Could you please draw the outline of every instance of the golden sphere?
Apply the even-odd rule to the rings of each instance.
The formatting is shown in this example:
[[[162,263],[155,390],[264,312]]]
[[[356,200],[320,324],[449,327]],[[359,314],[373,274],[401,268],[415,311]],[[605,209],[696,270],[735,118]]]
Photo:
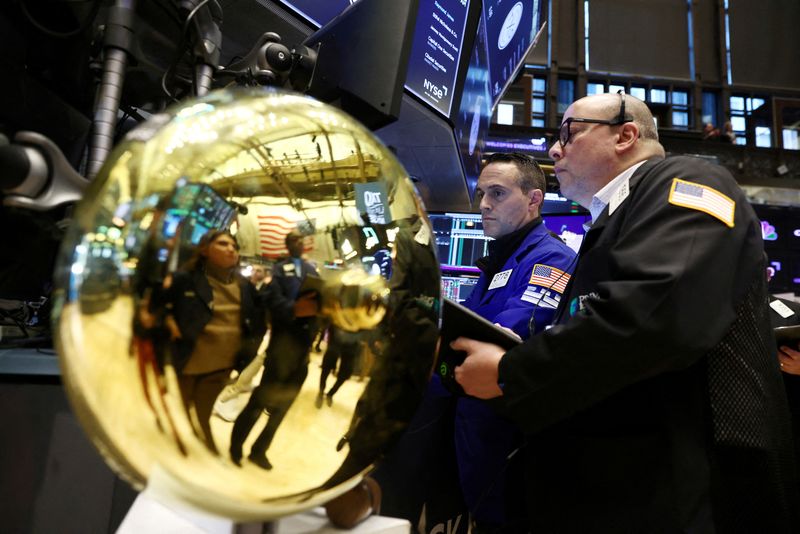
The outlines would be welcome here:
[[[438,330],[439,280],[434,238],[422,207],[402,166],[371,132],[340,110],[306,97],[277,89],[219,91],[153,116],[130,133],[114,151],[76,210],[56,267],[57,302],[54,327],[64,383],[78,418],[108,463],[135,486],[216,514],[240,520],[263,520],[317,506],[354,486],[404,430],[421,398],[432,367]],[[265,263],[272,269],[271,281],[259,288],[243,275]]]

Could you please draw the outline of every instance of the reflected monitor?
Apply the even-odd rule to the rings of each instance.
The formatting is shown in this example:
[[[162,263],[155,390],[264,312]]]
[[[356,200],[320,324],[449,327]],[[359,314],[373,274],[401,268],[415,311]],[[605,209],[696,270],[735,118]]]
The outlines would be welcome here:
[[[235,217],[236,209],[224,198],[206,184],[196,183],[184,183],[176,186],[170,203],[165,212],[162,232],[165,238],[173,238],[180,230],[180,239],[183,243],[197,245],[202,237],[209,231],[216,228],[227,228]]]

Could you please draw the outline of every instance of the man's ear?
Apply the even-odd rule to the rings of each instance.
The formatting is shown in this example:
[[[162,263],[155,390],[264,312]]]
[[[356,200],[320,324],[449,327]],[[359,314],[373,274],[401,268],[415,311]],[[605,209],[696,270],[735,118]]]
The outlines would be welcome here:
[[[544,195],[541,189],[534,188],[529,191],[528,194],[530,201],[529,205],[538,207],[543,203]]]
[[[615,148],[618,153],[624,152],[632,148],[636,143],[640,137],[638,125],[633,122],[623,123],[620,127],[619,136]]]

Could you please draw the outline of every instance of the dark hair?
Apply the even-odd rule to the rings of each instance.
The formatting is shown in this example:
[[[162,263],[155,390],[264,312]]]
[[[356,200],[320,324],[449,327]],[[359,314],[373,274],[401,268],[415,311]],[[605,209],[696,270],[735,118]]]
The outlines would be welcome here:
[[[539,189],[544,193],[546,190],[546,181],[544,173],[539,165],[532,156],[519,152],[511,152],[507,153],[496,153],[489,155],[486,159],[486,165],[494,163],[510,163],[514,164],[518,171],[516,182],[524,194],[534,189]]]
[[[218,229],[216,230],[211,230],[202,236],[196,247],[192,256],[184,265],[184,270],[191,271],[201,269],[205,266],[206,258],[204,254],[208,249],[208,247],[222,235],[227,235],[234,241],[236,250],[240,250],[237,238],[227,229],[222,230]]]
[[[297,229],[292,229],[285,237],[285,243],[288,247],[289,242],[292,241],[300,240],[304,239],[304,235]]]

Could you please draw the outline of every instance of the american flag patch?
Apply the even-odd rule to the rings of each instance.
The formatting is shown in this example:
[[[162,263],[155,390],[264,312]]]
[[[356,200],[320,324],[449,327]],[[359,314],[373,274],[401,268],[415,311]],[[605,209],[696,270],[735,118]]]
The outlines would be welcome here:
[[[536,285],[557,291],[563,293],[570,278],[570,275],[563,271],[547,265],[541,264],[535,264],[533,268],[529,284]]]
[[[693,209],[704,212],[718,219],[730,227],[734,227],[734,217],[735,203],[732,199],[710,187],[674,178],[669,197],[669,203],[679,206]]]

